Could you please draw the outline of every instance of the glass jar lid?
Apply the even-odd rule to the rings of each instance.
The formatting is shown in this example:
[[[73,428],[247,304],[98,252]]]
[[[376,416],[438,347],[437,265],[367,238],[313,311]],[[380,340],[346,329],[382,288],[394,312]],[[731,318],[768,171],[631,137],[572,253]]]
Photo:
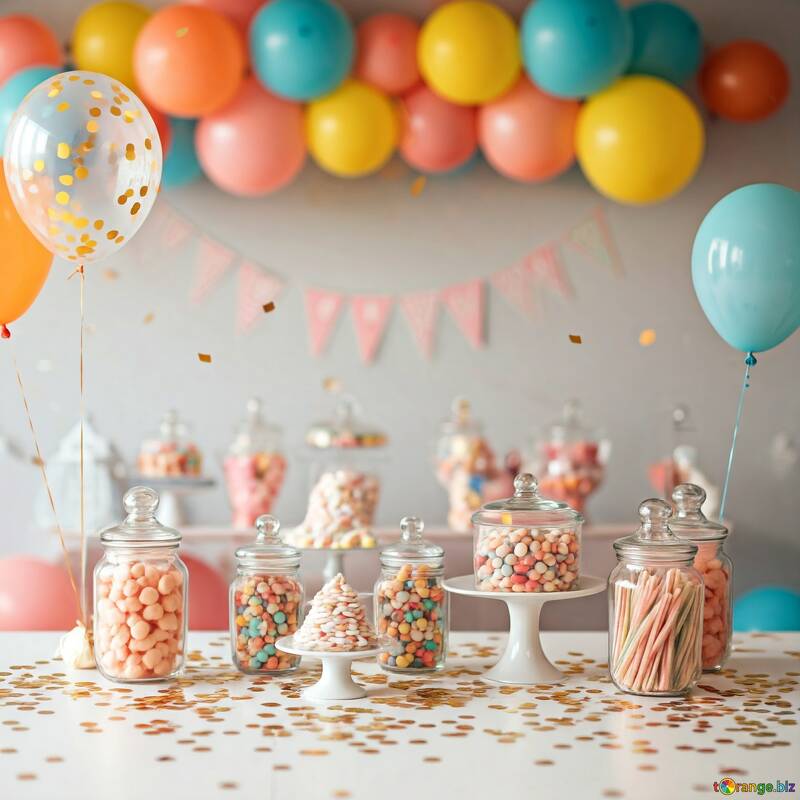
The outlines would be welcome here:
[[[464,436],[480,436],[482,433],[482,424],[471,414],[471,405],[469,400],[463,396],[459,396],[454,399],[451,405],[451,415],[441,424],[441,433],[443,437],[455,436],[459,435]]]
[[[407,563],[417,564],[428,563],[436,567],[442,566],[444,554],[443,548],[423,538],[424,522],[417,517],[407,516],[402,519],[400,523],[401,536],[400,540],[382,549],[380,553],[380,559],[383,566],[399,567]]]
[[[582,406],[578,399],[570,399],[563,405],[561,418],[547,426],[544,430],[543,434],[546,441],[562,444],[578,442],[595,441],[598,437],[596,431],[585,424]]]
[[[123,504],[128,516],[119,524],[107,527],[100,532],[100,540],[105,545],[120,547],[160,547],[177,546],[181,540],[181,534],[176,530],[163,525],[155,518],[155,512],[159,502],[159,495],[154,489],[144,486],[134,486],[124,494]]]
[[[256,523],[257,534],[254,543],[238,548],[235,552],[236,558],[240,565],[245,566],[269,568],[292,568],[300,566],[301,554],[299,550],[285,542],[280,534],[281,523],[277,518],[271,515],[266,514],[258,517]]]
[[[229,453],[234,456],[245,456],[262,452],[272,452],[278,449],[281,435],[281,428],[268,422],[263,412],[263,404],[260,398],[254,397],[248,400],[246,406],[246,415],[236,429],[234,439],[229,449]]]
[[[683,562],[691,564],[697,553],[697,546],[675,536],[667,522],[672,515],[672,508],[666,501],[656,498],[644,500],[639,507],[640,526],[634,534],[616,540],[613,546],[619,561],[632,561],[644,563],[659,562],[666,563]]]
[[[531,473],[520,473],[514,479],[515,492],[512,497],[491,502],[486,504],[472,516],[472,524],[477,525],[484,525],[518,527],[550,526],[555,527],[575,527],[583,522],[584,518],[580,513],[565,503],[544,498],[538,493],[538,481]]]
[[[360,410],[356,399],[349,395],[343,395],[337,403],[332,420],[322,421],[312,424],[306,434],[306,441],[310,446],[321,449],[334,448],[367,448],[380,447],[386,444],[388,439],[386,434],[373,426],[368,425],[360,419]]]
[[[728,534],[728,529],[722,524],[709,520],[703,513],[701,509],[706,499],[706,491],[696,484],[684,483],[675,487],[672,494],[672,499],[676,509],[676,513],[670,524],[671,529],[678,537],[699,543],[724,540]]]

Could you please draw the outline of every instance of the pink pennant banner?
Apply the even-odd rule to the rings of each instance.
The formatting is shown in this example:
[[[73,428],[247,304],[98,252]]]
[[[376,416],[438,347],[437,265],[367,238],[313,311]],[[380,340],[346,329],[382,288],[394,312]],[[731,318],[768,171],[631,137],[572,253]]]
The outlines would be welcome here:
[[[572,295],[573,291],[562,262],[556,245],[551,244],[538,247],[525,258],[525,268],[531,283],[547,285],[563,297],[568,297]]]
[[[393,304],[393,297],[386,295],[353,295],[350,300],[351,310],[360,353],[362,361],[366,363],[372,362],[379,348],[390,316]]]
[[[447,287],[440,292],[441,299],[464,336],[476,349],[482,347],[484,342],[485,300],[485,288],[484,281],[480,278]]]
[[[310,288],[305,291],[305,304],[309,334],[309,338],[311,353],[315,356],[319,356],[324,350],[331,335],[342,308],[344,299],[342,293],[320,289]]]
[[[236,329],[239,334],[249,331],[264,314],[264,305],[277,299],[283,288],[283,282],[272,274],[266,273],[262,268],[248,260],[241,262],[238,272],[237,309],[236,320]]]
[[[169,249],[174,249],[178,247],[189,238],[193,230],[192,224],[166,206],[165,207],[166,211],[160,221],[161,241],[162,246]]]
[[[198,303],[205,299],[235,261],[237,254],[225,245],[203,234],[199,241],[197,257],[197,266],[195,282],[191,295],[192,302]]]
[[[528,256],[518,262],[493,274],[491,280],[493,286],[511,306],[515,308],[526,317],[533,317],[535,313],[535,305],[531,282],[531,273],[528,267]]]
[[[564,237],[567,243],[587,258],[607,268],[618,275],[623,273],[622,261],[614,238],[603,209],[598,206],[589,217],[571,228]]]
[[[434,290],[417,292],[405,295],[399,299],[400,306],[417,344],[422,354],[426,359],[430,359],[433,353],[435,329],[438,316],[439,304],[439,293]]]

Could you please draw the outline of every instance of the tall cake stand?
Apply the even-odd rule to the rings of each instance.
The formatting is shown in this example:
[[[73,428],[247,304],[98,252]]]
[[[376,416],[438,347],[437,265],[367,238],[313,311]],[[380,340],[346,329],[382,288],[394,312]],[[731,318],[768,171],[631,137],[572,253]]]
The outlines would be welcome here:
[[[312,548],[298,547],[303,554],[320,553],[325,555],[325,560],[322,574],[324,582],[327,582],[340,573],[347,577],[344,565],[345,558],[348,554],[371,551],[378,552],[378,547],[365,548],[361,547],[345,548]]]
[[[156,477],[138,476],[137,480],[142,484],[150,487],[158,491],[160,496],[158,514],[159,520],[168,527],[179,528],[186,523],[186,515],[183,497],[204,490],[212,488],[216,485],[216,481],[210,477]]]
[[[460,595],[504,602],[508,607],[510,626],[506,649],[497,663],[482,675],[482,680],[503,684],[519,684],[556,683],[564,680],[564,674],[549,661],[541,646],[539,621],[542,605],[547,602],[576,599],[593,595],[606,590],[606,580],[594,576],[582,575],[579,580],[579,588],[570,591],[525,593],[521,592],[488,592],[475,589],[475,576],[470,574],[444,580],[444,588],[449,592]]]

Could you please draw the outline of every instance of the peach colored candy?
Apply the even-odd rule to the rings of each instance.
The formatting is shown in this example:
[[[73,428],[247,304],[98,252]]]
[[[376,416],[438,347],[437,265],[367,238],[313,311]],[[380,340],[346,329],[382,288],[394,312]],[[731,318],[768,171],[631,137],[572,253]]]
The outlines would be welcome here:
[[[702,644],[702,666],[704,670],[712,670],[720,668],[727,655],[731,633],[730,606],[730,576],[717,556],[717,543],[698,544],[698,553],[695,559],[694,566],[703,577],[704,581],[703,633]]]

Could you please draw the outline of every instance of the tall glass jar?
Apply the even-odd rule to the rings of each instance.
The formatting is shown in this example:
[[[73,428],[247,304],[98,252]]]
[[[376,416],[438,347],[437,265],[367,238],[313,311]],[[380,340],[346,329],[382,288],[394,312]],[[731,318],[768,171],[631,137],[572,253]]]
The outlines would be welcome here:
[[[657,696],[679,696],[689,691],[700,676],[703,609],[703,580],[693,565],[698,549],[693,543],[676,538],[668,524],[673,509],[661,499],[647,499],[639,507],[640,527],[633,535],[619,539],[613,545],[619,563],[609,577],[609,668],[611,677],[616,686],[626,693]]]
[[[237,563],[236,574],[230,588],[230,631],[233,663],[242,672],[253,674],[287,674],[297,669],[300,659],[276,649],[275,643],[278,638],[295,633],[302,622],[304,590],[299,578],[300,554],[298,550],[284,543],[280,535],[280,523],[274,516],[262,515],[256,521],[257,535],[254,543],[237,549],[235,554]]]
[[[142,442],[137,464],[140,475],[147,478],[165,478],[200,477],[202,470],[202,455],[199,449],[190,439],[188,425],[179,416],[175,409],[165,412],[159,427],[159,433]]]
[[[696,484],[684,483],[676,486],[671,496],[677,512],[669,525],[678,537],[692,542],[698,548],[694,566],[703,578],[704,584],[703,632],[702,645],[702,667],[704,672],[715,672],[721,669],[730,654],[732,629],[732,599],[731,586],[733,566],[729,556],[722,550],[729,531],[725,526],[707,519],[701,509],[706,499],[706,491]]]
[[[565,503],[546,499],[539,495],[537,479],[527,472],[516,476],[514,483],[515,492],[512,497],[488,503],[473,516],[474,536],[474,566],[476,587],[482,592],[543,592],[566,591],[577,588],[583,516]]]
[[[155,516],[159,495],[149,487],[135,486],[125,494],[123,501],[127,516],[121,524],[104,529],[99,535],[105,552],[94,569],[94,645],[98,669],[108,679],[120,682],[141,682],[174,678],[183,672],[188,614],[188,571],[178,555],[181,533],[160,524]]]
[[[381,572],[374,589],[375,625],[381,648],[377,661],[383,668],[393,672],[428,672],[443,669],[446,657],[448,632],[448,599],[443,586],[444,552],[441,547],[422,538],[424,523],[416,517],[404,517],[400,523],[401,540],[382,549],[380,554]]]

